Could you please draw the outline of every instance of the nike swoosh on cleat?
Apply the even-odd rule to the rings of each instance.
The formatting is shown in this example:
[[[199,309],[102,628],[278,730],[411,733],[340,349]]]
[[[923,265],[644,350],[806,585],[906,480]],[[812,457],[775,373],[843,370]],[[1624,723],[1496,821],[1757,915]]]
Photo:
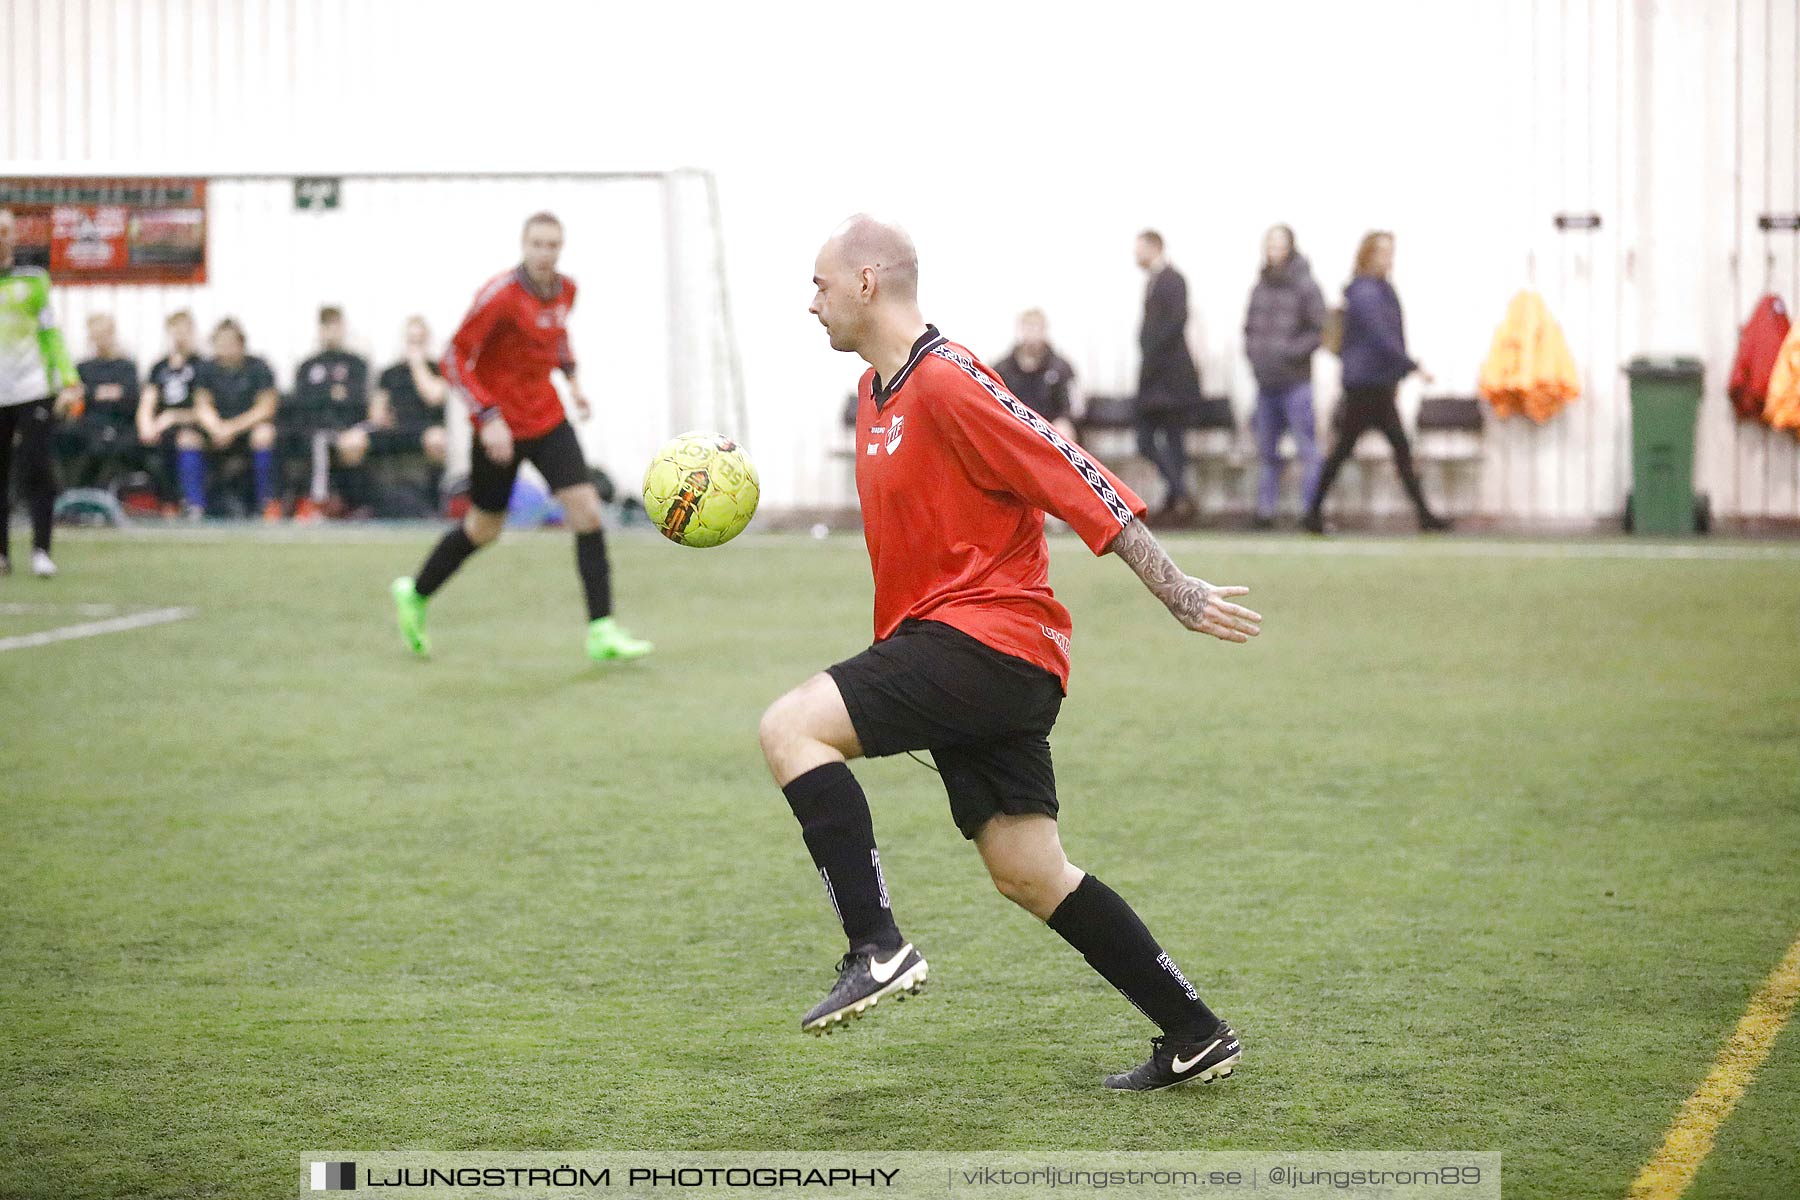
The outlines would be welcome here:
[[[871,954],[870,959],[870,973],[875,982],[885,985],[892,980],[906,956],[913,950],[909,942],[884,963]]]
[[[1204,1058],[1211,1050],[1219,1045],[1222,1039],[1216,1039],[1200,1052],[1184,1062],[1180,1056],[1176,1056],[1172,1063],[1172,1068],[1176,1074],[1184,1074]]]

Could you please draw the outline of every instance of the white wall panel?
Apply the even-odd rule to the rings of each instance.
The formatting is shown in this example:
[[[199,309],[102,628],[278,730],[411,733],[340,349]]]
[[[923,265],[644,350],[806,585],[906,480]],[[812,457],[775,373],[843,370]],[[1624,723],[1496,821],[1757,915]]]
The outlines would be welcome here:
[[[1629,485],[1629,408],[1620,363],[1646,349],[1699,352],[1708,364],[1700,474],[1722,512],[1800,517],[1800,458],[1793,438],[1731,421],[1722,396],[1737,327],[1770,275],[1800,305],[1795,237],[1756,232],[1756,213],[1800,208],[1798,0],[1543,0],[1149,4],[966,6],[943,36],[902,37],[880,9],[811,2],[769,6],[396,0],[0,0],[0,151],[9,173],[636,170],[701,164],[719,177],[756,451],[772,504],[844,500],[844,473],[829,456],[840,402],[860,364],[830,352],[805,309],[812,254],[836,220],[863,207],[905,220],[921,246],[927,316],[989,357],[1004,352],[1017,310],[1039,304],[1093,392],[1131,386],[1142,280],[1129,261],[1134,230],[1155,224],[1193,287],[1195,341],[1211,389],[1227,387],[1246,416],[1253,402],[1239,331],[1264,227],[1290,222],[1329,296],[1338,296],[1362,231],[1395,228],[1411,341],[1444,390],[1469,392],[1509,295],[1535,282],[1568,332],[1584,382],[1584,397],[1542,429],[1517,420],[1491,426],[1477,499],[1484,512],[1577,522],[1615,514]],[[507,259],[529,197],[496,184],[447,187],[419,220],[408,197],[352,182],[341,215],[297,223],[280,187],[222,186],[215,209],[214,282],[206,289],[66,290],[65,309],[114,304],[147,357],[157,314],[176,303],[242,314],[288,371],[319,301],[340,300],[370,347],[388,353],[399,314],[422,307],[443,331],[484,274]],[[599,438],[633,447],[650,437],[680,375],[616,335],[663,308],[661,200],[648,197],[570,224],[571,269],[584,283],[576,330],[591,370],[613,372]],[[1557,234],[1550,219],[1560,209],[1602,213],[1598,234]],[[1366,490],[1378,509],[1403,505],[1385,467]],[[1334,403],[1335,366],[1320,358],[1321,407]],[[1344,496],[1363,495],[1352,468]]]
[[[1757,216],[1769,212],[1792,212],[1800,208],[1800,26],[1795,6],[1775,0],[1736,0],[1732,14],[1736,25],[1733,54],[1742,65],[1734,95],[1736,136],[1729,145],[1735,164],[1729,231],[1731,312],[1739,323],[1769,290],[1785,296],[1791,309],[1800,305],[1800,235],[1784,232],[1769,234],[1757,228]],[[1735,420],[1721,404],[1708,411],[1706,470],[1716,492],[1728,492],[1731,509],[1748,516],[1791,516],[1800,505],[1800,456],[1793,436]],[[1727,359],[1717,365],[1721,371],[1730,369]]]

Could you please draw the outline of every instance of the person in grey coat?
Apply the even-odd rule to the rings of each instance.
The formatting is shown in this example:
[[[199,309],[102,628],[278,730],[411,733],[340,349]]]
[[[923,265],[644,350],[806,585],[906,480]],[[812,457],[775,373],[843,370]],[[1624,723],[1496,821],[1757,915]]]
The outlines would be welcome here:
[[[1311,358],[1321,343],[1326,307],[1306,259],[1297,252],[1291,227],[1276,224],[1265,235],[1263,268],[1251,294],[1245,324],[1245,347],[1258,387],[1254,426],[1261,467],[1258,484],[1255,520],[1260,529],[1273,525],[1283,467],[1278,450],[1284,431],[1292,434],[1303,473],[1303,497],[1310,499],[1318,483],[1321,461],[1316,442]]]
[[[1135,262],[1149,277],[1140,336],[1141,363],[1137,402],[1137,441],[1140,454],[1151,461],[1165,482],[1165,496],[1156,517],[1166,521],[1190,522],[1198,515],[1197,507],[1187,491],[1185,433],[1202,401],[1199,374],[1184,337],[1188,314],[1186,279],[1166,262],[1162,236],[1154,230],[1144,230],[1135,241]]]

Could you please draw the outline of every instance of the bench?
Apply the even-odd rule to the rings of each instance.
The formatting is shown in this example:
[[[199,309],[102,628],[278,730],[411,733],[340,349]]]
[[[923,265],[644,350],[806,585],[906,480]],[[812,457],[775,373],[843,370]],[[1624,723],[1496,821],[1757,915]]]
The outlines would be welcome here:
[[[1252,507],[1258,456],[1248,429],[1240,426],[1228,396],[1210,395],[1187,417],[1185,438],[1196,497],[1208,497],[1208,483],[1216,483],[1211,495],[1223,498],[1223,511],[1247,511]],[[1478,469],[1483,457],[1484,410],[1476,397],[1439,395],[1422,399],[1412,438],[1421,473],[1437,469],[1448,512],[1472,512],[1479,493],[1458,496],[1467,489],[1457,486],[1471,467]],[[1081,414],[1072,419],[1079,443],[1120,474],[1141,468],[1146,486],[1152,478],[1148,463],[1138,454],[1134,396],[1089,395]],[[1352,460],[1360,467],[1363,509],[1373,507],[1374,466],[1392,460],[1387,440],[1372,432],[1360,439]],[[841,441],[831,452],[847,472],[853,472],[855,395],[846,400]],[[1281,445],[1282,460],[1292,462],[1294,451],[1291,435],[1284,435]],[[1319,438],[1320,454],[1329,453],[1332,437],[1328,428]],[[1288,471],[1285,486],[1290,490],[1299,482],[1294,472]],[[1220,506],[1203,501],[1203,510],[1220,511]]]
[[[1233,489],[1232,478],[1243,471],[1239,427],[1228,396],[1204,396],[1198,408],[1186,415],[1184,436],[1190,467],[1196,476],[1194,494],[1203,497],[1208,479],[1218,475],[1229,494]],[[1135,400],[1132,396],[1089,395],[1081,415],[1072,418],[1078,442],[1108,465],[1144,461],[1137,450]]]
[[[1458,481],[1469,467],[1479,468],[1483,455],[1482,440],[1484,417],[1480,400],[1474,397],[1436,396],[1423,398],[1409,438],[1416,466],[1428,496],[1442,492],[1444,511],[1456,516],[1473,513],[1479,489],[1468,497],[1459,497]],[[1362,511],[1374,512],[1377,479],[1388,478],[1381,469],[1392,462],[1392,449],[1384,436],[1370,430],[1359,439],[1349,462],[1356,464]],[[1328,433],[1321,443],[1321,452],[1328,455],[1335,434]],[[1428,478],[1434,468],[1441,478],[1440,489],[1433,489]]]
[[[1441,474],[1446,511],[1456,515],[1473,512],[1479,500],[1479,483],[1466,503],[1458,503],[1457,479],[1470,472],[1477,475],[1484,456],[1483,439],[1485,420],[1481,401],[1474,396],[1435,396],[1422,399],[1415,426],[1414,449],[1422,473],[1434,464]]]

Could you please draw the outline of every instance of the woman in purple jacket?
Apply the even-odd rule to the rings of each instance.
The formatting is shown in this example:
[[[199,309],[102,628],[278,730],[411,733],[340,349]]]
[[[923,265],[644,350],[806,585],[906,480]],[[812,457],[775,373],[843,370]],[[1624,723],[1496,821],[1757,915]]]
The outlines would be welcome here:
[[[1332,483],[1363,432],[1378,428],[1392,444],[1396,467],[1416,509],[1422,531],[1447,530],[1452,522],[1431,512],[1423,494],[1395,401],[1399,382],[1418,371],[1428,384],[1432,378],[1407,354],[1401,308],[1390,278],[1394,256],[1394,235],[1381,230],[1365,235],[1356,254],[1355,277],[1346,290],[1341,351],[1343,398],[1337,421],[1336,441],[1322,469],[1304,521],[1305,529],[1323,534],[1322,505]]]

